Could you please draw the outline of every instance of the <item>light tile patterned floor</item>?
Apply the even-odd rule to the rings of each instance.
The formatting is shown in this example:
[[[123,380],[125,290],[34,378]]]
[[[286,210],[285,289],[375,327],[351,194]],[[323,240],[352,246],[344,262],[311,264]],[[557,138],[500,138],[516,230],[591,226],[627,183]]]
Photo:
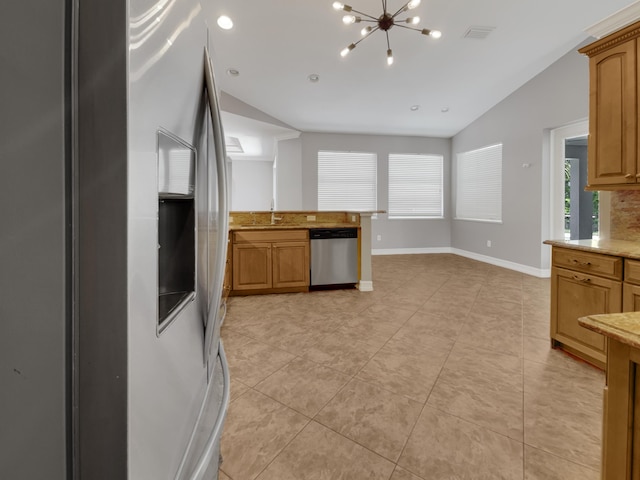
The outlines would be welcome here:
[[[452,255],[373,256],[374,293],[349,290],[232,298],[222,333],[232,376],[232,399],[222,441],[223,461],[220,478],[235,480],[498,480],[595,480],[599,478],[603,372],[549,348],[549,281]]]

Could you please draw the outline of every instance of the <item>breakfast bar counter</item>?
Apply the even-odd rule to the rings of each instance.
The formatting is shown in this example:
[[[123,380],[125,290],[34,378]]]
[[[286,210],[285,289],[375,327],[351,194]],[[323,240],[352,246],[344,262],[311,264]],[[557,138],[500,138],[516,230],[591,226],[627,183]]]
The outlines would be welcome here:
[[[603,403],[602,468],[602,480],[636,479],[640,477],[640,367],[640,312],[635,312],[611,314],[593,315],[580,318],[578,322],[583,327],[603,335],[607,343],[606,383],[604,388]]]

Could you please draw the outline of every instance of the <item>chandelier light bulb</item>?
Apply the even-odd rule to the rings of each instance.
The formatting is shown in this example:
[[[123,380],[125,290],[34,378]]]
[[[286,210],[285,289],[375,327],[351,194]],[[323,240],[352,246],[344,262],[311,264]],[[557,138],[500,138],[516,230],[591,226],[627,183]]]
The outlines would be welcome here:
[[[360,32],[362,36],[366,36],[368,34],[372,31],[372,27],[371,26],[367,26],[362,29],[361,32]]]
[[[420,21],[420,17],[418,16],[414,16],[416,17],[410,17],[406,19],[406,23],[414,25],[419,23]]]
[[[352,11],[352,7],[348,5],[344,4],[343,4],[340,2],[337,1],[333,3],[333,8],[337,10],[342,10],[347,12],[351,12]]]
[[[341,51],[341,56],[344,57],[352,50],[354,49],[356,45],[353,43],[352,43]]]
[[[347,25],[350,24],[352,24],[356,22],[356,17],[353,15],[346,15],[344,16],[343,17],[343,23]]]
[[[413,9],[420,5],[421,1],[422,0],[412,0],[408,2],[407,7],[409,9]]]
[[[430,36],[436,39],[437,39],[441,38],[442,34],[441,31],[437,30],[433,30],[430,32]]]
[[[394,60],[393,56],[392,51],[393,50],[389,49],[387,51],[387,63],[390,67],[392,65]]]

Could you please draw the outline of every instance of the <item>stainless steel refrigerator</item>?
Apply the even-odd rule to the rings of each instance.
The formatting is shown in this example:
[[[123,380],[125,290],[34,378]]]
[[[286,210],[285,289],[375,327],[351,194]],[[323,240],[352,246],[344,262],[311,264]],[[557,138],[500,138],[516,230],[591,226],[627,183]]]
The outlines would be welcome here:
[[[221,302],[228,229],[225,153],[211,60],[208,29],[215,21],[210,3],[193,0],[27,0],[5,4],[0,24],[2,72],[0,86],[0,197],[2,220],[0,243],[0,479],[217,479],[220,436],[228,401],[229,378],[219,333],[225,310]]]

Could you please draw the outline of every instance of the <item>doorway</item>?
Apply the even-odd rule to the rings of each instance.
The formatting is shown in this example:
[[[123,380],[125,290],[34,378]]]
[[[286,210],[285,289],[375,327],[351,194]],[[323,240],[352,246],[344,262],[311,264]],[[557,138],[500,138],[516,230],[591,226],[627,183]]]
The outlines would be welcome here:
[[[601,235],[601,197],[597,191],[585,191],[587,180],[588,122],[584,121],[555,129],[551,133],[552,150],[551,167],[551,193],[551,231],[553,238],[571,240],[599,239]]]

